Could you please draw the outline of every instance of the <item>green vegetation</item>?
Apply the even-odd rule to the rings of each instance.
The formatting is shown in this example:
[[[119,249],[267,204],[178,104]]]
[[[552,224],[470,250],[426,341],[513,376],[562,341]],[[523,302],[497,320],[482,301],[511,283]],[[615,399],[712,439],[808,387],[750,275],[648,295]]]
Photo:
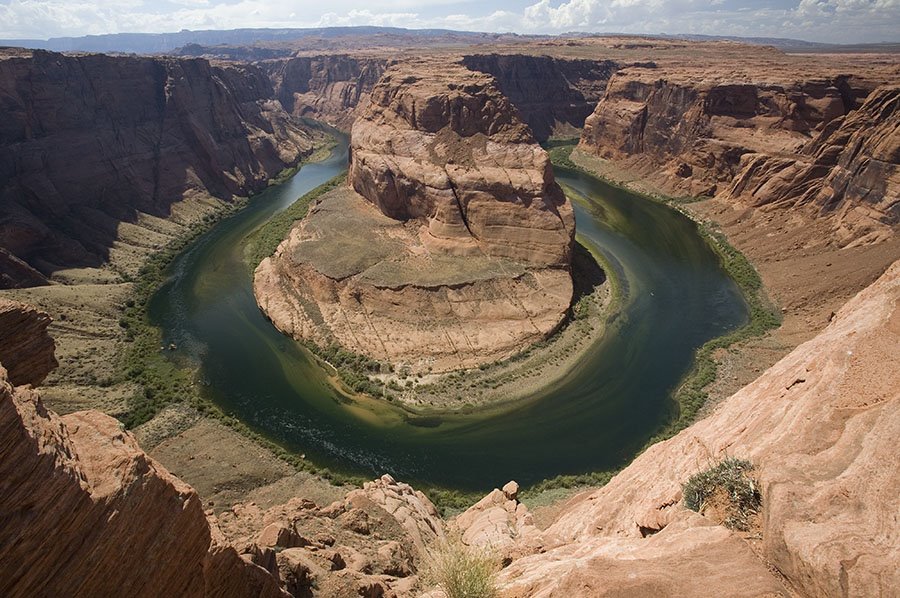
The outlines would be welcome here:
[[[346,175],[342,174],[317,187],[299,199],[283,211],[275,215],[245,239],[245,247],[244,252],[245,260],[251,269],[255,269],[263,259],[272,255],[276,250],[281,241],[285,238],[295,222],[301,219],[306,215],[311,204],[321,196],[343,184],[346,179]]]
[[[200,413],[207,413],[209,405],[191,399],[200,397],[194,386],[192,372],[178,367],[165,355],[161,331],[149,322],[147,310],[150,299],[166,279],[166,268],[181,251],[218,221],[237,212],[246,203],[241,201],[216,214],[205,217],[202,225],[192,229],[190,233],[173,241],[163,250],[150,256],[141,268],[135,281],[131,296],[126,301],[118,325],[124,329],[127,345],[120,363],[118,381],[130,381],[139,388],[129,401],[127,412],[118,417],[129,429],[151,420],[166,405],[188,401],[192,403]]]
[[[434,546],[426,558],[423,576],[426,583],[437,585],[445,592],[448,598],[492,598],[498,595],[495,578],[500,564],[498,559],[486,549],[466,546],[458,536],[453,536],[438,545]]]
[[[748,461],[728,456],[716,465],[692,476],[682,485],[684,506],[701,514],[711,502],[717,502],[716,506],[722,509],[724,518],[723,524],[730,529],[744,531],[749,530],[751,518],[760,511],[761,497],[755,481],[751,476],[753,465]]]
[[[557,138],[549,140],[542,145],[547,152],[553,165],[559,167],[566,168],[572,170],[583,170],[571,160],[571,154],[580,139],[577,138]]]
[[[182,367],[167,356],[160,329],[149,321],[148,308],[151,298],[166,280],[168,267],[178,254],[219,221],[233,215],[247,205],[244,199],[217,213],[205,216],[200,226],[192,228],[188,234],[173,241],[163,250],[151,255],[145,262],[135,280],[131,295],[125,302],[119,324],[124,331],[127,344],[118,367],[118,377],[108,383],[132,383],[137,389],[128,402],[128,410],[117,417],[130,429],[147,422],[168,405],[179,404],[187,405],[200,414],[216,420],[255,442],[298,470],[307,471],[338,484],[361,485],[364,479],[320,468],[262,436],[203,397],[195,380],[195,368],[187,366]],[[255,237],[255,252],[273,252],[293,222],[303,214],[314,199],[340,182],[339,177],[310,192],[272,220],[275,224],[269,232]],[[289,169],[286,176],[295,173],[297,169]]]

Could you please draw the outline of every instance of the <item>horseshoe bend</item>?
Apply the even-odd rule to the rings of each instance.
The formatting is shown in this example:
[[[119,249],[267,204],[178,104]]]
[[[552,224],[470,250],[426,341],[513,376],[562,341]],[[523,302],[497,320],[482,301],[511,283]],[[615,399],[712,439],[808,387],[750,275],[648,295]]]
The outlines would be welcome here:
[[[0,52],[0,596],[112,596],[485,598],[674,596],[892,596],[900,594],[900,467],[896,447],[900,421],[900,57],[896,10],[888,3],[806,3],[776,11],[745,3],[643,3],[539,2],[525,9],[520,34],[362,27],[214,30],[29,40],[27,2],[0,8],[0,31],[15,31]],[[645,31],[690,22],[711,31],[783,31],[820,40],[590,34],[586,28],[616,27],[630,13]],[[244,26],[292,21],[277,3],[228,5]],[[87,22],[57,2],[32,36]],[[177,13],[173,30],[217,19],[212,0]],[[375,20],[379,7],[361,5],[346,18]],[[478,26],[492,27],[515,12],[501,7]],[[146,2],[127,9],[157,24]],[[449,13],[444,23],[475,23]]]
[[[416,372],[440,372],[473,367],[506,358],[554,333],[566,315],[572,298],[571,265],[575,226],[571,205],[555,181],[549,159],[490,76],[458,65],[435,61],[391,66],[373,89],[369,108],[352,125],[348,185],[321,197],[272,257],[264,260],[255,273],[254,290],[261,307],[279,329],[299,339],[327,345],[335,342],[350,350]]]

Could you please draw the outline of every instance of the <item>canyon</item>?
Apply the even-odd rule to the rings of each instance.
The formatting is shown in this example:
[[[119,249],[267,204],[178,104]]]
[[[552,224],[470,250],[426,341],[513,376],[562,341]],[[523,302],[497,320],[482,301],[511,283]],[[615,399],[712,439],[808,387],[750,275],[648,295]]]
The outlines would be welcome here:
[[[648,450],[601,489],[580,493],[561,508],[549,527],[539,529],[512,481],[446,523],[424,495],[386,475],[324,507],[300,496],[266,510],[252,502],[235,504],[217,515],[203,508],[196,493],[140,449],[134,437],[111,418],[94,410],[59,416],[45,408],[30,384],[13,387],[0,367],[0,429],[3,433],[0,504],[8,522],[0,535],[0,562],[17,564],[3,578],[4,595],[16,596],[57,589],[77,596],[127,589],[133,595],[156,595],[161,587],[183,595],[306,595],[314,589],[330,596],[416,595],[427,589],[415,573],[446,534],[457,534],[471,546],[487,546],[503,555],[505,566],[497,580],[504,596],[657,594],[702,595],[714,590],[740,596],[889,594],[897,585],[897,527],[891,521],[897,509],[898,470],[892,454],[898,422],[900,261],[841,310],[823,333],[795,350],[753,383],[722,403],[710,417]],[[742,536],[723,527],[715,511],[700,515],[681,505],[681,483],[724,454],[752,458],[764,505],[756,533]],[[46,315],[22,305],[6,309],[36,327],[46,326]],[[52,346],[30,348],[29,360],[51,361]],[[135,567],[155,567],[160,575],[133,575]],[[88,576],[83,562],[93,562]]]
[[[899,430],[900,244],[897,240],[900,149],[900,64],[893,54],[800,56],[736,43],[611,37],[526,40],[496,39],[394,48],[368,44],[265,49],[187,48],[207,58],[111,56],[0,49],[0,207],[0,490],[0,593],[16,597],[35,593],[242,596],[444,596],[423,577],[429,555],[449,539],[487,548],[502,562],[497,581],[502,596],[726,595],[889,595],[897,589],[899,472],[893,444]],[[577,135],[572,164],[647,194],[677,198],[673,203],[749,256],[783,322],[780,329],[713,354],[720,370],[707,406],[694,425],[644,451],[602,487],[559,492],[550,508],[509,482],[453,517],[442,517],[429,497],[388,474],[351,489],[296,469],[259,441],[185,403],[171,405],[132,431],[118,423],[141,385],[118,377],[118,361],[130,345],[120,321],[148,256],[203,227],[322,146],[324,137],[305,117],[352,131],[348,184],[320,198],[255,274],[258,302],[281,331],[324,345],[333,343],[422,372],[469,368],[509,356],[557,330],[572,301],[573,218],[539,142]],[[681,484],[726,457],[750,459],[762,503],[749,532],[731,531],[716,508],[686,509]]]

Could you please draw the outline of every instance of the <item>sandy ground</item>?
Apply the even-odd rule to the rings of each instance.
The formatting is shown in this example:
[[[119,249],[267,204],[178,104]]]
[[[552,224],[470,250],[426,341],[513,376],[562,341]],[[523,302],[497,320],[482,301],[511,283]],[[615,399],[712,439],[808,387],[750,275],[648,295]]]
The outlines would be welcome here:
[[[217,512],[231,508],[234,503],[251,501],[264,508],[283,503],[295,496],[308,498],[320,505],[326,505],[342,497],[350,488],[335,486],[313,475],[296,471],[288,464],[274,457],[270,452],[222,424],[208,419],[198,419],[192,426],[162,441],[149,451],[150,455],[162,463],[173,473],[193,486],[203,498],[205,506]]]

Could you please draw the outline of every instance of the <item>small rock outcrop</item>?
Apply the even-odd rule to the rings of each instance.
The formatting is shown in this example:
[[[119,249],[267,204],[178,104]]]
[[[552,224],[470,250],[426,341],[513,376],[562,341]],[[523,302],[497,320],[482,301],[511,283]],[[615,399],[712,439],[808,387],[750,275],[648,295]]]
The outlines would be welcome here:
[[[353,351],[415,371],[444,371],[470,367],[508,357],[557,330],[573,298],[570,269],[574,232],[573,210],[554,179],[549,159],[489,75],[470,71],[457,63],[423,62],[390,67],[373,91],[370,107],[353,125],[348,188],[336,190],[319,201],[270,258],[263,261],[255,274],[254,289],[260,306],[279,329],[292,336],[325,345],[338,344]]]
[[[243,65],[213,65],[203,59],[92,55],[66,55],[49,52],[8,49],[0,50],[0,92],[4,105],[0,131],[0,281],[5,288],[41,283],[41,278],[63,268],[99,266],[107,262],[122,222],[136,222],[139,212],[168,218],[174,205],[186,198],[215,196],[227,200],[263,189],[274,176],[313,150],[313,138],[274,101],[271,82],[259,68]]]
[[[460,533],[463,543],[469,546],[489,548],[501,554],[504,559],[511,559],[525,551],[535,549],[532,543],[540,545],[540,534],[526,505],[518,500],[518,483],[510,481],[500,489],[495,489],[452,521],[452,528]]]
[[[32,306],[0,298],[0,363],[6,368],[8,381],[13,386],[27,385],[38,386],[58,364],[54,355],[55,343],[52,337],[48,334],[47,329],[51,321],[49,314],[38,310]]]
[[[282,582],[286,590],[296,596],[313,595],[332,596],[381,595],[411,596],[418,582],[417,565],[434,543],[444,537],[444,524],[432,503],[420,492],[386,475],[364,485],[362,489],[352,490],[344,498],[323,508],[306,499],[295,498],[285,504],[263,510],[253,503],[236,505],[217,516],[216,523],[245,558],[274,573]]]

